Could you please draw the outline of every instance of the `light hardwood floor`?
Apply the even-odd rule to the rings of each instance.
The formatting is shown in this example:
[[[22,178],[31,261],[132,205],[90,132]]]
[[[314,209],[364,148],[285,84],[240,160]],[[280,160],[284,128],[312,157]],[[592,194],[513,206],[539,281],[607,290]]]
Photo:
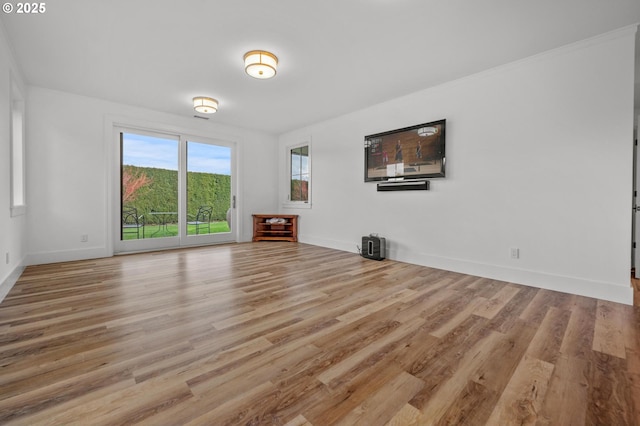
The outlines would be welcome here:
[[[640,418],[640,308],[386,260],[378,263],[349,253],[302,244],[260,242],[131,255],[104,259],[29,267],[0,306],[0,424],[98,425],[102,424],[197,425],[252,424],[323,425],[406,425],[429,424],[493,425],[637,425]]]

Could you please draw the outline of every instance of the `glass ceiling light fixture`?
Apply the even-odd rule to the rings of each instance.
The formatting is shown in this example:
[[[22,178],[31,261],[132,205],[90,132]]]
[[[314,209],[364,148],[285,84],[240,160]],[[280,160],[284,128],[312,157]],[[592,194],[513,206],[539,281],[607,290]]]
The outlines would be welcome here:
[[[199,96],[193,98],[194,110],[200,113],[211,114],[215,113],[218,109],[218,100],[208,97]]]
[[[278,63],[278,58],[273,54],[269,52],[260,50],[248,51],[244,56],[245,72],[250,76],[259,79],[266,79],[274,77],[276,74],[276,70]]]
[[[419,136],[424,137],[435,135],[437,132],[438,134],[438,129],[435,127],[424,127],[418,129],[417,132]]]

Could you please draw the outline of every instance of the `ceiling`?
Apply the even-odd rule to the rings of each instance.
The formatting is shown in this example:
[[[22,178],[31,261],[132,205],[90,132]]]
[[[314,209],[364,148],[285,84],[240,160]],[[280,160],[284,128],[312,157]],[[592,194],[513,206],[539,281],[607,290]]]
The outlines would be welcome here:
[[[190,98],[201,94],[219,99],[220,108],[210,121],[278,134],[580,40],[640,22],[640,0],[316,0],[185,0],[57,0],[47,2],[45,14],[0,14],[16,59],[28,84],[84,95],[186,116],[194,116]],[[255,80],[243,72],[243,53],[256,48],[274,52],[280,60],[277,76],[270,80]],[[640,85],[636,83],[636,106],[640,105]]]

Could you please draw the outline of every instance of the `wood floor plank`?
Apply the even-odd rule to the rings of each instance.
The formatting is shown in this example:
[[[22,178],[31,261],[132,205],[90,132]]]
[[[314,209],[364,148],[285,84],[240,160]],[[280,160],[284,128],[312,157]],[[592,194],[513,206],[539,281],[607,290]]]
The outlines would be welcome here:
[[[489,389],[473,380],[469,380],[463,390],[457,395],[454,403],[449,406],[440,419],[439,424],[474,426],[488,425],[487,421],[499,396],[495,391]]]
[[[538,423],[542,425],[553,425],[558,424],[572,426],[585,425],[588,399],[588,364],[584,359],[562,356],[556,361],[555,366],[543,405]]]
[[[148,380],[152,378],[178,371],[181,376],[185,381],[196,377],[204,371],[214,369],[232,362],[237,359],[242,359],[270,348],[274,345],[262,336],[242,343],[240,343],[228,349],[218,350],[218,348],[206,347],[195,348],[157,362],[141,366],[133,370],[134,377],[138,383]]]
[[[86,423],[87,419],[93,420],[92,411],[85,409],[99,399],[104,401],[112,395],[120,392],[125,389],[135,386],[135,380],[130,380],[126,381],[122,381],[91,391],[62,403],[59,403],[49,409],[28,413],[20,417],[15,421],[10,421],[5,424],[30,425],[73,425],[82,426]]]
[[[492,329],[499,332],[505,333],[519,321],[520,321],[520,316],[529,306],[540,290],[532,287],[520,287],[518,293],[508,302],[504,306],[491,320],[489,326]],[[543,310],[546,307],[542,306]]]
[[[417,318],[412,321],[402,324],[389,333],[373,342],[354,354],[329,368],[318,375],[317,379],[329,386],[333,386],[336,380],[343,380],[343,378],[349,371],[359,367],[362,362],[376,352],[382,350],[384,347],[399,341],[409,335],[416,333],[420,327],[424,322],[421,318]]]
[[[605,301],[599,301],[598,303],[593,342],[593,350],[602,352],[620,358],[626,358],[625,343],[625,336],[623,332],[624,326],[623,317],[620,312],[616,307],[614,303]]]
[[[424,385],[423,381],[407,373],[402,372],[375,392],[368,398],[337,422],[336,425],[353,426],[358,425],[367,426],[376,423],[385,423],[391,419]]]
[[[446,424],[635,425],[640,417],[640,308],[389,260],[374,262],[352,253],[299,243],[259,242],[181,249],[28,267],[0,305],[0,423],[4,425],[222,424],[301,425],[364,424],[368,426]]]
[[[489,350],[483,358],[473,362],[475,370],[457,381],[457,394],[451,395],[448,401],[449,406],[442,408],[439,423],[446,424],[485,424],[499,397],[510,380],[522,357],[535,331],[525,321],[519,321],[516,326],[510,329],[506,336],[496,332],[492,332],[493,337],[499,341],[484,348]],[[431,393],[440,391],[442,385],[447,383],[453,373],[467,362],[462,359],[456,362],[445,363],[441,370],[430,368],[429,375],[424,379]],[[412,404],[419,406],[434,397],[424,393],[413,399]],[[477,317],[479,324],[486,324],[487,320]],[[441,358],[450,359],[450,355],[443,353]],[[467,326],[470,331],[474,328]]]
[[[458,293],[447,288],[443,288],[453,281],[446,279],[437,281],[434,286],[430,286],[428,291],[409,302],[405,302],[404,308],[393,318],[400,322],[405,322],[417,316],[425,317],[439,305],[448,303],[448,301],[458,297]]]
[[[437,424],[444,417],[449,409],[456,401],[463,392],[468,383],[468,378],[475,373],[495,346],[503,342],[502,336],[498,333],[492,332],[485,338],[480,341],[466,352],[457,369],[448,379],[439,385],[437,390],[433,393],[427,402],[421,409],[421,418]]]
[[[407,403],[387,422],[385,426],[397,426],[418,425],[420,421],[421,415],[420,411],[411,405]]]
[[[590,355],[593,346],[593,342],[595,323],[595,313],[597,308],[597,300],[579,297],[576,297],[574,305],[571,310],[571,314],[560,349],[561,353],[568,357],[587,359]]]
[[[640,350],[636,349],[640,347],[640,333],[636,332],[640,329],[640,309],[637,308],[640,304],[636,304],[634,309],[626,309],[622,311],[624,326],[623,330],[625,339],[627,376],[629,385],[631,388],[631,397],[633,401],[633,411],[631,417],[636,419],[640,418]]]
[[[182,404],[194,396],[184,382],[177,381],[172,378],[163,379],[150,381],[119,390],[101,398],[95,399],[87,403],[62,412],[54,421],[59,424],[76,424],[81,425],[86,423],[86,418],[90,416],[95,424],[105,424],[109,423],[116,424],[136,423],[153,416],[158,416],[169,407]]]
[[[33,390],[22,393],[11,392],[11,396],[6,397],[3,390],[3,397],[0,401],[0,424],[15,420],[22,416],[37,412],[77,398],[87,393],[122,382],[129,382],[133,380],[130,371],[114,368],[100,369],[98,374],[87,372],[65,380],[45,385]]]
[[[540,413],[553,371],[555,365],[531,357],[525,356],[500,398],[487,423],[499,425],[513,424],[526,425],[535,425],[540,419]]]
[[[269,401],[264,396],[266,395],[271,396],[275,386],[270,382],[263,383],[257,383],[242,392],[234,394],[231,398],[218,405],[209,405],[212,409],[203,413],[199,416],[185,423],[185,426],[207,425],[216,424],[224,425],[241,424],[258,424],[262,423],[255,410],[259,408],[255,406]],[[247,401],[256,401],[256,404],[247,409]]]
[[[553,307],[550,307],[546,314],[529,345],[527,352],[528,356],[553,364],[560,355],[560,349],[571,314],[571,312]]]
[[[436,329],[431,331],[431,335],[441,338],[456,328],[462,323],[482,305],[486,304],[486,299],[482,297],[478,297],[467,304],[457,313],[445,323],[441,325]]]
[[[297,417],[291,420],[284,425],[285,426],[313,426],[310,422],[309,423],[303,415],[298,415]]]
[[[548,309],[553,305],[552,303],[557,293],[542,289],[537,291],[534,297],[524,310],[520,316],[520,319],[539,324],[543,319]]]
[[[491,319],[520,291],[517,287],[506,285],[489,299],[478,307],[474,312],[474,314],[490,319]]]
[[[338,422],[367,400],[374,393],[381,389],[399,375],[403,373],[399,367],[391,362],[383,362],[377,365],[385,368],[377,369],[371,368],[363,371],[354,377],[332,389],[327,388],[327,392],[324,398],[316,400],[314,404],[303,412],[306,418],[312,423],[317,425],[334,424]],[[375,422],[372,424],[384,424],[381,422]]]
[[[589,369],[586,375],[588,385],[586,424],[601,424],[612,425],[637,423],[637,417],[633,416],[634,411],[633,402],[634,398],[632,394],[635,390],[630,384],[628,375],[625,368],[627,360],[599,351],[592,351],[588,364]]]
[[[342,322],[352,322],[372,314],[386,307],[398,302],[408,301],[415,297],[416,291],[408,289],[405,289],[383,298],[374,301],[366,305],[337,317],[336,318]]]
[[[499,334],[502,338],[501,344],[493,346],[489,354],[470,378],[476,382],[493,391],[498,395],[501,395],[513,376],[523,358],[529,349],[537,330],[528,323],[523,321],[518,321],[506,334]]]
[[[218,392],[222,385],[231,393],[249,387],[254,383],[270,380],[276,376],[281,369],[318,354],[319,349],[310,345],[300,346],[286,345],[271,348],[262,352],[248,355],[243,358],[232,360],[226,364],[220,366],[216,364],[205,368],[203,373],[186,381],[190,388],[198,396],[203,396],[221,398],[226,398],[227,396]]]
[[[480,279],[482,280],[477,280],[472,284],[464,288],[466,292],[473,293],[475,297],[486,299],[491,299],[495,297],[497,293],[501,291],[507,283],[499,281],[486,278]]]

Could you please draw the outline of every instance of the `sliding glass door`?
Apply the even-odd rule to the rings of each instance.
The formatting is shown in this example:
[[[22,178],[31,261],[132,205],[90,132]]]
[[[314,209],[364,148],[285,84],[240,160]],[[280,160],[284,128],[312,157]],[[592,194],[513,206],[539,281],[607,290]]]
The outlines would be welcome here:
[[[233,240],[231,232],[234,203],[234,197],[232,189],[232,147],[187,139],[186,144],[186,216],[184,220],[186,227],[185,234],[187,244],[202,242],[223,242]]]
[[[138,130],[118,129],[119,146],[118,201],[115,252],[123,252],[171,248],[183,246],[235,241],[235,231],[232,225],[235,212],[233,188],[233,146],[219,142],[176,135],[169,135]]]

